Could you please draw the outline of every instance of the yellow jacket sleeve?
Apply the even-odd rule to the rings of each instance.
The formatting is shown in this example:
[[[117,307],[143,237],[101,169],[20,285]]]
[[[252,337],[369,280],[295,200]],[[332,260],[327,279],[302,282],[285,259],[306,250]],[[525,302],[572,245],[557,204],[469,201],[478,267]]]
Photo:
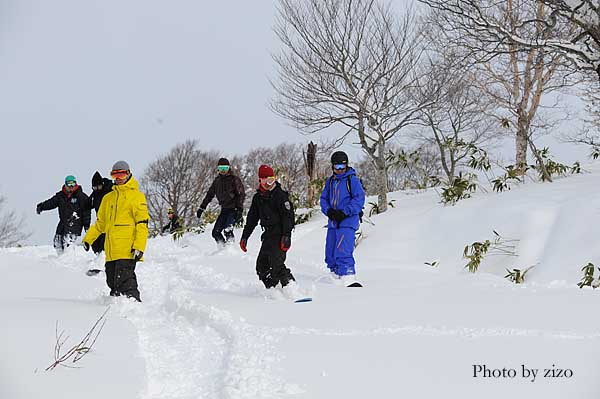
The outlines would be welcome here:
[[[105,233],[105,209],[106,209],[104,200],[100,205],[97,215],[96,221],[94,225],[90,226],[83,240],[90,245],[103,233]]]
[[[148,236],[148,227],[149,217],[145,195],[140,192],[136,202],[133,209],[134,213],[135,229],[135,235],[133,245],[133,249],[136,249],[145,252],[146,245]]]

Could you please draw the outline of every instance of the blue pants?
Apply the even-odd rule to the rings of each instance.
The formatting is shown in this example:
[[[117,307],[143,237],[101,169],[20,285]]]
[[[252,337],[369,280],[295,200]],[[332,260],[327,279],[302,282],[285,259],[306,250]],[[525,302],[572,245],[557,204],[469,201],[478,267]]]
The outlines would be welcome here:
[[[327,232],[325,254],[325,261],[329,269],[338,276],[351,275],[355,275],[355,261],[353,256],[355,237],[355,230],[351,228],[328,228]]]

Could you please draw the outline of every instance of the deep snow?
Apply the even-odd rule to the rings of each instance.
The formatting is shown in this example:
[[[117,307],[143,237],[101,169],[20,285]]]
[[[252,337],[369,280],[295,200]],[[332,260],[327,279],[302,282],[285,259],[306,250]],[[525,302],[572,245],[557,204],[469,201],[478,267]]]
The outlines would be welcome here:
[[[600,330],[596,317],[599,292],[575,286],[582,276],[581,267],[590,261],[600,264],[599,232],[600,207],[599,168],[594,166],[592,172],[559,180],[551,184],[528,184],[501,194],[479,194],[452,207],[443,207],[434,191],[393,193],[395,208],[361,226],[365,237],[357,249],[357,270],[365,288],[351,289],[329,283],[322,262],[326,219],[321,215],[296,229],[287,261],[304,291],[315,298],[311,303],[295,304],[277,295],[265,292],[253,271],[259,245],[258,230],[250,240],[248,255],[233,246],[218,252],[209,234],[189,235],[175,243],[168,236],[149,240],[145,261],[137,268],[143,304],[108,297],[103,273],[93,278],[85,275],[86,269],[103,265],[101,261],[77,246],[58,258],[50,246],[0,250],[0,314],[3,322],[0,331],[0,398],[228,398],[353,398],[376,397],[597,398],[599,389]],[[53,360],[56,320],[74,341],[79,340],[109,305],[108,320],[93,350],[77,364],[80,368],[58,368],[50,372],[43,371]],[[464,246],[493,236],[492,230],[518,240],[517,257],[489,257],[476,274],[467,273],[462,253]],[[540,368],[572,369],[572,378],[521,378],[522,366]],[[473,365],[485,365],[491,369],[515,368],[516,378],[473,378]],[[516,285],[503,278],[507,268],[534,266],[523,285]],[[426,266],[424,262],[440,261],[437,267]]]

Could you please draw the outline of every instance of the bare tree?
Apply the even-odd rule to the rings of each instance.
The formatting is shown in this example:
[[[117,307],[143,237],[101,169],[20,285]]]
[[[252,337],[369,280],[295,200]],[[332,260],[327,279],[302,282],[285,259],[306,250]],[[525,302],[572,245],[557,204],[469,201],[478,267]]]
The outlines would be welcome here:
[[[593,155],[595,159],[600,156],[600,82],[596,81],[592,81],[583,87],[581,95],[586,101],[586,114],[584,118],[584,127],[578,131],[565,133],[562,137],[564,141],[579,144],[591,145],[594,149]]]
[[[302,146],[299,144],[290,144],[284,143],[272,148],[256,148],[249,151],[247,155],[243,157],[243,168],[242,177],[245,182],[246,186],[253,190],[257,188],[258,182],[257,172],[260,164],[267,164],[273,168],[283,188],[299,198],[304,202],[306,197],[306,177],[302,152]]]
[[[440,175],[442,172],[438,149],[431,142],[424,142],[416,146],[403,148],[392,143],[389,147],[389,157],[390,161],[387,167],[387,183],[390,191],[394,191],[412,189],[424,189],[432,186],[434,182],[431,177]],[[367,156],[362,159],[358,162],[357,168],[363,182],[367,195],[377,194],[373,190],[377,182],[373,178],[375,175],[375,168],[371,158]]]
[[[273,57],[279,72],[272,84],[277,94],[272,103],[272,109],[307,134],[335,126],[346,128],[340,142],[352,133],[375,166],[379,210],[387,210],[386,145],[396,134],[415,122],[420,109],[426,104],[417,101],[412,97],[410,88],[417,83],[417,72],[422,52],[419,37],[415,33],[415,17],[410,10],[398,19],[389,6],[374,0],[279,0],[278,13],[274,30],[283,45],[283,52]]]
[[[467,56],[478,68],[478,86],[506,113],[497,115],[505,127],[514,129],[515,137],[515,163],[523,172],[527,163],[527,147],[534,147],[532,133],[536,127],[538,112],[542,107],[542,96],[574,84],[564,59],[561,55],[542,46],[525,47],[500,35],[497,30],[506,31],[529,41],[540,40],[564,40],[574,29],[566,24],[560,24],[550,31],[543,23],[529,24],[523,22],[532,20],[541,21],[548,17],[551,11],[542,1],[503,0],[457,0],[449,2],[444,0],[418,0],[432,7],[430,22],[437,25],[448,47],[453,47]]]
[[[18,217],[15,211],[6,209],[6,198],[0,195],[0,247],[11,247],[19,245],[31,235],[31,234],[25,231],[25,221],[23,217]]]
[[[463,65],[454,53],[443,50],[441,54],[432,60],[426,76],[422,81],[422,85],[415,89],[424,100],[436,96],[436,101],[424,108],[421,113],[421,118],[424,128],[417,130],[417,138],[430,143],[438,150],[440,164],[451,186],[459,169],[466,164],[475,150],[481,148],[492,140],[500,135],[499,126],[491,115],[494,109],[493,103],[477,85],[474,68]]]
[[[199,150],[197,141],[189,140],[172,148],[167,154],[160,156],[147,167],[141,179],[141,186],[147,198],[152,230],[158,231],[166,221],[166,212],[169,207],[173,208],[176,214],[183,220],[185,225],[194,224],[197,207],[211,184],[215,173],[215,169],[219,156],[216,152],[203,152]]]
[[[600,4],[594,0],[547,0],[527,1],[455,0],[451,1],[441,0],[418,0],[443,13],[448,13],[460,16],[459,24],[454,26],[466,34],[477,37],[489,48],[517,47],[524,49],[543,49],[544,51],[560,55],[579,70],[593,74],[600,80]],[[538,8],[544,8],[544,12],[519,19],[516,24],[506,24],[496,19],[494,8],[501,7],[513,7],[527,5]],[[533,31],[537,33],[533,36],[527,33]]]

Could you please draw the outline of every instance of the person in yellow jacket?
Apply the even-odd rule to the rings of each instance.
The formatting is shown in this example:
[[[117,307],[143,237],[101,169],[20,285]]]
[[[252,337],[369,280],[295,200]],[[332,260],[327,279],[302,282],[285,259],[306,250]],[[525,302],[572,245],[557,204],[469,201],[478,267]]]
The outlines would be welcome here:
[[[84,249],[88,251],[91,245],[101,233],[106,233],[104,248],[106,260],[105,267],[107,284],[110,289],[110,295],[132,297],[141,302],[135,271],[136,262],[142,261],[148,235],[148,222],[149,218],[145,196],[139,189],[138,183],[133,177],[126,161],[118,161],[113,165],[111,176],[114,180],[112,191],[104,196],[97,215],[96,223],[90,227],[83,240]]]

